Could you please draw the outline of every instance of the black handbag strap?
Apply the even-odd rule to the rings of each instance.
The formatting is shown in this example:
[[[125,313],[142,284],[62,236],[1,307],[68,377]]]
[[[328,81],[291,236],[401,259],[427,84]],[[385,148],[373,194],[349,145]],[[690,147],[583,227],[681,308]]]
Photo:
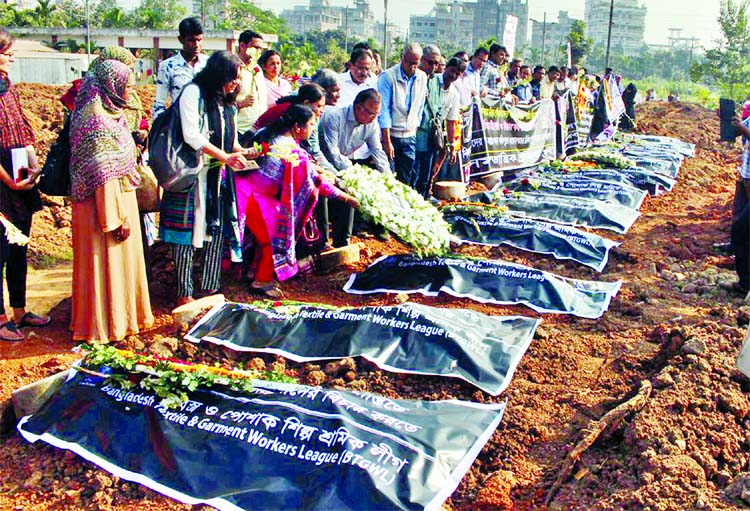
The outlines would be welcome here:
[[[432,107],[430,100],[430,96],[429,89],[428,90],[426,100],[426,105],[429,111],[431,118],[434,119],[438,116]]]

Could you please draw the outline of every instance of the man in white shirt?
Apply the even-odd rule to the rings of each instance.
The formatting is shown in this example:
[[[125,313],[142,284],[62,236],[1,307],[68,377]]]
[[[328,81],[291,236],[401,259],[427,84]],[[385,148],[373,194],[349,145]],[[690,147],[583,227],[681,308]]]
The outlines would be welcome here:
[[[365,89],[376,88],[377,84],[377,77],[370,72],[373,65],[373,58],[370,49],[360,48],[353,49],[348,64],[349,69],[340,75],[340,96],[336,105],[340,107],[351,105],[358,93]]]
[[[487,89],[482,83],[482,71],[487,64],[489,57],[489,53],[487,49],[483,47],[478,47],[471,58],[465,74],[471,85],[472,89],[476,91],[479,96],[485,96],[487,93]]]
[[[560,71],[558,67],[553,65],[548,68],[546,78],[541,79],[540,88],[540,98],[545,99],[549,98],[556,99],[558,92],[556,89],[556,83],[560,75]]]
[[[348,70],[340,74],[340,95],[336,106],[342,107],[351,105],[358,94],[361,90],[374,89],[377,87],[377,77],[372,71],[375,64],[374,58],[371,50],[365,47],[355,47],[350,54],[350,59],[347,64]],[[353,154],[354,159],[362,160],[367,159],[370,155],[366,147],[364,147]]]
[[[441,84],[441,92],[442,112],[446,121],[448,144],[444,156],[448,156],[440,165],[438,175],[440,180],[462,180],[460,168],[457,164],[457,158],[461,143],[459,123],[461,115],[461,106],[459,92],[456,86],[465,72],[467,64],[462,58],[454,56],[447,61],[444,72],[439,77]]]
[[[240,84],[240,90],[235,105],[238,110],[236,117],[236,125],[238,133],[242,134],[253,128],[255,121],[267,110],[267,95],[265,85],[265,79],[261,69],[257,64],[258,58],[265,47],[263,39],[261,35],[251,30],[246,30],[241,33],[238,40],[239,44],[239,55],[242,65],[239,70]]]
[[[441,90],[442,112],[443,116],[446,121],[448,144],[448,154],[450,164],[455,164],[457,153],[457,146],[456,141],[459,134],[458,129],[460,118],[460,102],[458,92],[454,85],[460,76],[465,72],[466,64],[463,60],[453,56],[446,64],[445,70],[439,77],[441,84]]]
[[[183,88],[192,81],[196,74],[204,68],[208,58],[202,51],[203,43],[203,30],[199,20],[194,17],[182,19],[179,25],[179,34],[178,39],[182,46],[180,52],[161,63],[157,74],[155,99],[153,105],[152,115],[154,119],[166,109],[167,99],[171,102],[176,100]]]

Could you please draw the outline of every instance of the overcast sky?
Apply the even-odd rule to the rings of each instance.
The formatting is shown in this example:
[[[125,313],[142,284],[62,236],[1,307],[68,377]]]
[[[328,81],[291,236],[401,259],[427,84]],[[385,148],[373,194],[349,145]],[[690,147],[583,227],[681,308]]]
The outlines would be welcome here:
[[[712,47],[720,32],[717,20],[720,0],[638,0],[647,7],[646,29],[645,38],[647,43],[656,44],[666,44],[670,28],[682,28],[682,37],[696,37],[700,39],[700,46]],[[541,20],[546,10],[548,21],[556,21],[558,11],[567,9],[569,16],[584,19],[585,0],[528,0],[530,18]],[[389,0],[389,19],[394,20],[407,31],[410,14],[427,14],[434,5],[434,0]],[[296,5],[309,5],[306,0],[259,0],[260,6],[278,13],[284,9]],[[371,0],[371,6],[377,18],[382,19],[384,6],[383,0]],[[331,0],[332,5],[346,6],[346,0]],[[614,0],[616,6],[619,0]]]

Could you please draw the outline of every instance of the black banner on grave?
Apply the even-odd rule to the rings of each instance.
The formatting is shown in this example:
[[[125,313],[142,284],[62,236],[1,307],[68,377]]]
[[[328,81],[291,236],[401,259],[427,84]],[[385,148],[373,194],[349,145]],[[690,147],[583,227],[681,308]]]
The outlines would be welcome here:
[[[587,178],[598,179],[613,182],[626,182],[646,191],[652,196],[656,196],[665,191],[671,191],[677,180],[659,173],[638,167],[626,169],[613,168],[591,169],[584,169],[567,175],[566,179]]]
[[[392,293],[420,293],[427,296],[435,296],[442,292],[458,297],[463,297],[485,303],[506,304],[523,304],[538,312],[570,314],[585,318],[595,319],[602,316],[621,286],[621,281],[610,283],[571,279],[526,266],[498,260],[478,260],[451,258],[429,258],[421,259],[411,255],[391,255],[378,259],[362,273],[352,275],[344,287],[345,291],[353,294]]]
[[[562,156],[570,154],[580,146],[579,130],[575,112],[575,106],[572,92],[567,90],[555,100],[555,105],[557,121],[558,141],[557,145],[558,151],[558,156]]]
[[[526,218],[513,217],[509,215],[500,217],[478,217],[455,213],[444,213],[444,218],[452,227],[452,234],[467,242],[495,246],[503,244],[531,252],[552,255],[558,259],[570,259],[601,272],[607,264],[610,249],[616,247],[619,243],[573,227]]]
[[[234,350],[273,353],[282,355],[298,362],[361,356],[387,371],[460,378],[493,395],[499,395],[509,384],[516,367],[532,340],[536,329],[541,320],[517,316],[489,316],[470,310],[438,308],[409,303],[397,306],[334,308],[309,304],[282,304],[275,307],[268,302],[264,304],[225,303],[214,308],[187,334],[186,339],[195,342],[206,341],[229,347]]]
[[[627,183],[617,183],[587,178],[571,179],[572,174],[553,176],[538,173],[534,178],[521,177],[497,186],[496,190],[502,187],[507,188],[511,191],[544,193],[548,194],[590,198],[621,205],[633,209],[639,209],[648,192]]]
[[[493,202],[498,205],[507,207],[511,214],[535,219],[544,220],[575,226],[584,226],[609,230],[622,234],[626,233],[640,215],[638,210],[590,198],[565,196],[533,192],[522,192],[519,196],[507,195],[500,193],[494,193]]]
[[[462,160],[465,166],[465,172],[472,178],[500,171],[507,171],[532,166],[555,157],[555,108],[552,100],[543,100],[530,105],[508,105],[501,100],[486,97],[479,100],[475,100],[469,111],[470,115],[464,117],[464,124],[470,124],[470,136],[464,137],[462,151]]]
[[[395,400],[372,394],[257,381],[252,395],[240,395],[199,389],[190,394],[190,400],[174,411],[160,406],[155,395],[139,391],[125,391],[108,385],[102,378],[75,373],[37,414],[23,418],[17,427],[22,436],[30,442],[42,441],[75,453],[115,475],[188,504],[207,504],[223,511],[310,509],[345,510],[438,510],[445,499],[450,496],[500,422],[505,405],[447,401],[432,402]]]

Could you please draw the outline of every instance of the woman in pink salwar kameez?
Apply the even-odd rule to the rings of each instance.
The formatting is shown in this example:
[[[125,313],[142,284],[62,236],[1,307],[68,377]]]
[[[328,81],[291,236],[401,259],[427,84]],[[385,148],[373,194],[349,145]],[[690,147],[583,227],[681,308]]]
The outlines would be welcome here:
[[[255,239],[255,251],[251,269],[255,277],[251,287],[271,298],[281,298],[281,293],[274,283],[274,277],[279,281],[287,280],[299,272],[295,250],[295,246],[304,226],[311,217],[319,195],[336,200],[341,200],[357,208],[356,200],[322,177],[305,151],[299,147],[299,141],[307,139],[315,125],[315,118],[310,108],[302,105],[292,105],[283,116],[259,135],[260,140],[271,145],[271,153],[259,160],[260,170],[251,173],[248,180],[250,189],[246,212],[246,224]]]

